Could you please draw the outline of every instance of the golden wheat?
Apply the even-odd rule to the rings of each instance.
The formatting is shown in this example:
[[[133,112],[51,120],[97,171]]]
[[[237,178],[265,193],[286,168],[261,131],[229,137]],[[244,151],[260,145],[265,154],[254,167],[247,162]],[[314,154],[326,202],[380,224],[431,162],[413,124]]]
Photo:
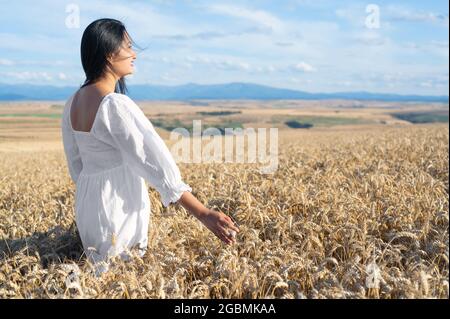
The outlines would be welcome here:
[[[355,298],[448,298],[448,256],[449,252],[448,167],[449,136],[447,125],[419,125],[406,127],[359,131],[357,135],[350,131],[293,133],[280,138],[279,169],[272,175],[261,175],[252,164],[179,164],[184,180],[193,186],[195,195],[210,208],[221,210],[230,215],[241,225],[235,246],[226,247],[179,205],[163,208],[157,192],[149,188],[152,206],[148,251],[142,259],[136,255],[128,262],[115,259],[110,271],[98,279],[93,275],[82,251],[74,221],[74,186],[70,180],[62,151],[0,153],[0,298]],[[379,268],[375,280],[377,287],[367,286],[371,263]]]

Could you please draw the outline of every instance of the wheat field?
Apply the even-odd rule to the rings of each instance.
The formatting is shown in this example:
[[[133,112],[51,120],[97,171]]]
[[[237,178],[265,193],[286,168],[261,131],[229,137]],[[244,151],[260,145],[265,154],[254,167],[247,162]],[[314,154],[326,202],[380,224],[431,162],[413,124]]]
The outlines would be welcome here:
[[[74,186],[69,176],[62,147],[43,150],[0,152],[0,298],[387,298],[449,298],[449,232],[448,173],[449,139],[448,124],[427,124],[392,127],[381,126],[333,131],[293,131],[279,132],[279,168],[273,175],[260,174],[253,164],[179,164],[184,181],[193,186],[193,194],[208,207],[221,210],[234,218],[241,226],[236,245],[229,247],[223,244],[198,221],[177,204],[163,209],[157,192],[149,187],[152,209],[148,251],[142,258],[136,257],[127,262],[114,260],[111,271],[98,278],[94,276],[83,254],[74,222]],[[374,265],[380,272],[369,273]]]

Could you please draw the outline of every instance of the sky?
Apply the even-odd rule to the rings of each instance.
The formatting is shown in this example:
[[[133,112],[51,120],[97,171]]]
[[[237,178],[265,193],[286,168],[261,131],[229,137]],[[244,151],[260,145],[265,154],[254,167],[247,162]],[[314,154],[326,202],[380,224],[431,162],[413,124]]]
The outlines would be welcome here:
[[[179,85],[188,83],[213,84],[236,82],[253,83],[310,92],[337,92],[362,91],[386,93],[431,95],[449,95],[449,5],[447,0],[413,1],[299,0],[242,0],[238,1],[214,0],[84,1],[27,0],[15,1],[0,0],[0,83],[14,84],[21,83],[67,86],[79,86],[85,80],[80,58],[80,44],[82,33],[88,24],[98,18],[114,18],[122,21],[137,44],[145,50],[138,51],[135,74],[127,77],[129,84]]]

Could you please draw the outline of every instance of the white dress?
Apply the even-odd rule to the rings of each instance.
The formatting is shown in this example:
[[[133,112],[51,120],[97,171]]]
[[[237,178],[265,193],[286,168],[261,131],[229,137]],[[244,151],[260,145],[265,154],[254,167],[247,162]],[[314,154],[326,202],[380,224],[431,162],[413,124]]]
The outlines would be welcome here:
[[[100,273],[108,269],[108,258],[117,255],[126,259],[131,248],[137,248],[141,256],[146,252],[148,238],[148,226],[150,214],[150,201],[146,181],[160,193],[162,203],[166,207],[172,202],[178,201],[184,191],[192,191],[191,187],[183,182],[178,168],[169,150],[141,109],[128,96],[118,93],[110,93],[103,98],[99,107],[90,132],[75,131],[71,125],[70,112],[73,95],[67,101],[64,108],[61,125],[64,149],[70,175],[76,186],[75,201],[75,209],[76,223],[86,256],[94,265],[100,263],[105,267]]]

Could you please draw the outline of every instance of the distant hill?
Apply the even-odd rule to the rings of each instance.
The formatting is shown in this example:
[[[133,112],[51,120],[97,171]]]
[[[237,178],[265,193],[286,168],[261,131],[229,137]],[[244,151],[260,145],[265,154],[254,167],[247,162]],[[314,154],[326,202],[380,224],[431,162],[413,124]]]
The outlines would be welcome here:
[[[75,91],[76,87],[60,87],[44,85],[18,84],[19,85],[0,84],[0,100],[6,101],[19,100],[65,100]]]
[[[373,100],[395,102],[438,102],[449,103],[449,96],[443,96],[404,95],[366,92],[311,93],[300,91],[279,88],[249,83],[231,83],[225,84],[203,85],[189,83],[184,85],[174,86],[152,85],[137,85],[129,86],[129,96],[137,100],[181,100],[183,101],[197,99],[219,100],[238,99],[265,100],[313,100],[336,99],[361,100]],[[0,101],[37,100],[66,100],[77,88],[75,87],[60,87],[44,85],[18,84],[16,85],[0,84]]]

